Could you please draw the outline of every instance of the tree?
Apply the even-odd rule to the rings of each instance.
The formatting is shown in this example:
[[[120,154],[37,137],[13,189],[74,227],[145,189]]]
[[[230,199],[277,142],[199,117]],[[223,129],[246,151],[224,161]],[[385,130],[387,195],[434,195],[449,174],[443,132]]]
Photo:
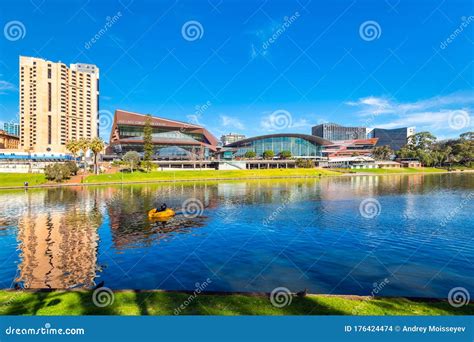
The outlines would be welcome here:
[[[55,163],[54,164],[50,164],[46,166],[44,170],[45,178],[49,180],[53,180],[59,183],[70,178],[71,172],[67,164]]]
[[[244,157],[248,159],[252,159],[256,157],[256,153],[253,151],[247,151],[246,153],[245,151]]]
[[[132,174],[133,173],[135,166],[139,163],[140,159],[140,156],[138,152],[134,151],[128,151],[123,157],[123,161],[124,161],[128,164],[129,164]]]
[[[263,158],[266,159],[273,159],[274,155],[274,152],[271,150],[267,150],[263,152]]]
[[[76,162],[77,154],[80,150],[80,148],[78,142],[74,140],[71,140],[66,143],[66,149],[73,155],[74,161],[75,162]]]
[[[67,168],[68,168],[71,175],[76,175],[79,169],[75,161],[68,161],[63,164],[67,166]]]
[[[96,137],[91,141],[89,143],[89,147],[94,155],[94,173],[97,174],[99,173],[97,162],[97,157],[100,152],[104,149],[105,145],[103,141],[102,141],[100,137]]]
[[[279,155],[281,159],[287,159],[291,158],[291,155],[292,157],[291,151],[287,150],[282,150],[284,151],[281,151]]]
[[[378,146],[374,148],[372,153],[375,160],[388,160],[392,156],[394,152],[388,145],[383,145],[385,146]]]
[[[144,142],[144,154],[143,161],[142,165],[148,173],[151,170],[152,166],[151,162],[154,150],[153,148],[152,137],[153,130],[151,124],[152,119],[150,114],[148,114],[146,120],[145,119],[144,134],[143,140]]]
[[[463,140],[465,140],[474,141],[474,132],[465,132],[460,135],[460,139]]]
[[[86,154],[89,149],[89,142],[87,139],[83,138],[82,138],[78,140],[77,143],[79,150],[83,152],[83,166],[84,174],[86,169],[85,163],[86,165],[86,159],[85,161]]]
[[[408,140],[408,144],[407,144],[410,149],[417,150],[422,150],[426,151],[430,149],[434,144],[436,141],[436,137],[432,134],[429,132],[424,131],[426,132],[420,132],[409,137]]]

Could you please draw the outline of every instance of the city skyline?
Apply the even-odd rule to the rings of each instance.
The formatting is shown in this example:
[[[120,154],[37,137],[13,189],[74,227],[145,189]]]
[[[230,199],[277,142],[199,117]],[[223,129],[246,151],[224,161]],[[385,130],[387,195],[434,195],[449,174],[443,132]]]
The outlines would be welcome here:
[[[189,2],[159,2],[154,13],[148,13],[146,4],[132,2],[113,2],[91,5],[72,2],[70,8],[55,9],[54,1],[35,5],[24,0],[24,9],[19,14],[17,5],[7,4],[1,20],[5,34],[0,40],[1,59],[0,68],[0,122],[18,121],[18,55],[38,57],[56,62],[96,64],[101,70],[101,137],[108,140],[113,112],[118,109],[151,114],[155,116],[197,123],[206,127],[217,136],[231,132],[253,136],[265,134],[290,132],[310,134],[311,127],[324,122],[335,122],[343,125],[388,128],[415,126],[417,132],[428,130],[440,138],[456,137],[461,133],[472,129],[473,86],[472,43],[473,20],[468,3],[450,4],[440,2],[423,4],[397,3],[371,4],[370,13],[364,12],[364,3],[345,1],[329,6],[311,2],[293,3],[276,2],[271,6],[265,2],[255,3],[244,8],[233,2],[218,4],[208,3],[198,9]],[[14,22],[20,30],[20,36],[8,35],[7,24]],[[39,20],[49,24],[33,29]],[[57,19],[60,10],[64,14]]]

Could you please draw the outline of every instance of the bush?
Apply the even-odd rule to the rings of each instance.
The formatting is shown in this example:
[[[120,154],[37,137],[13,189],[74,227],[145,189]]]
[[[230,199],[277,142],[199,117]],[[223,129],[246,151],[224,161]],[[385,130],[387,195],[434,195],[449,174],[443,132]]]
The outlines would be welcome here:
[[[144,171],[149,172],[155,169],[156,167],[156,166],[153,162],[149,161],[141,161],[140,164],[140,166]]]
[[[281,159],[288,159],[292,157],[291,151],[287,150],[282,150],[284,151],[281,151],[279,155]]]
[[[54,164],[50,164],[46,166],[44,171],[45,177],[48,180],[56,181],[57,182],[61,182],[70,178],[71,174],[71,172],[69,166],[65,164],[56,163]]]
[[[78,170],[79,172],[79,168],[76,163],[77,162],[72,161],[68,161],[63,165],[66,165],[68,168],[70,172],[70,175],[77,175]]]
[[[263,152],[263,158],[266,159],[273,159],[274,155],[275,155],[273,151],[271,150],[267,150]]]
[[[247,151],[246,153],[245,151],[244,157],[248,159],[251,159],[256,157],[256,153],[253,151]]]
[[[296,167],[299,168],[314,168],[314,164],[312,160],[306,159],[297,159],[296,162]]]

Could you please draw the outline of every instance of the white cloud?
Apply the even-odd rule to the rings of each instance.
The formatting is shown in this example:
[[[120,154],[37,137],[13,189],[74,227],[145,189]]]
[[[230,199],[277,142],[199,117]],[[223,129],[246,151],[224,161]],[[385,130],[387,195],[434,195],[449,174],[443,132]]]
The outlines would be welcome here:
[[[220,115],[221,125],[226,128],[232,128],[240,130],[246,129],[243,123],[237,118],[226,115]]]
[[[12,83],[2,80],[0,80],[0,94],[3,94],[7,92],[7,91],[11,91],[16,90],[16,88]]]
[[[385,97],[369,97],[361,98],[354,102],[346,102],[347,105],[360,108],[357,113],[360,117],[371,117],[364,122],[366,126],[385,128],[392,128],[414,126],[420,131],[428,130],[434,133],[438,132],[445,135],[447,131],[455,132],[456,130],[450,122],[452,115],[465,117],[469,123],[472,112],[472,108],[469,107],[474,103],[474,95],[470,92],[462,92],[410,102],[400,103]],[[464,129],[469,130],[469,125]]]
[[[469,116],[469,112],[465,110],[440,110],[442,111],[434,112],[430,111],[413,113],[408,114],[402,117],[386,123],[384,124],[377,124],[376,126],[379,128],[385,128],[389,129],[393,128],[410,126],[423,127],[424,130],[429,129],[435,130],[440,129],[447,128],[451,115],[458,115],[460,112],[464,115]]]

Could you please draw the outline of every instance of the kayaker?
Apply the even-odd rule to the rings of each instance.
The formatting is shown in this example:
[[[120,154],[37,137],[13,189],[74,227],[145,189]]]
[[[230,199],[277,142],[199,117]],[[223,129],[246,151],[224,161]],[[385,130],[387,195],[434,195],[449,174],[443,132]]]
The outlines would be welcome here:
[[[163,203],[160,208],[160,209],[156,211],[158,212],[162,212],[167,210],[167,206],[166,203]]]

